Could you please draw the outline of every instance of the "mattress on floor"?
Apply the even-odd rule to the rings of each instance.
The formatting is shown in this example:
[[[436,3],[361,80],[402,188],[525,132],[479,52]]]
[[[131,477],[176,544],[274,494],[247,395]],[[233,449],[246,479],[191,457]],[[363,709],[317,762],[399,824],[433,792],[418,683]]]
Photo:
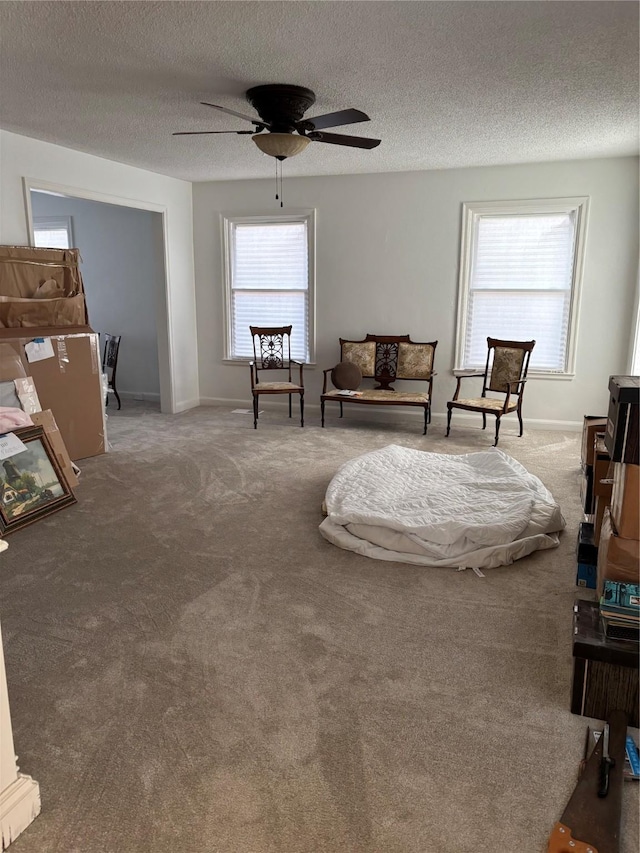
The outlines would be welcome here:
[[[541,481],[514,459],[498,449],[460,455],[437,454],[391,445],[351,460],[340,468],[329,485],[325,499],[327,516],[320,526],[320,533],[333,544],[372,558],[431,566],[489,568],[508,564],[537,550],[555,547],[559,544],[558,533],[565,525],[559,506]]]

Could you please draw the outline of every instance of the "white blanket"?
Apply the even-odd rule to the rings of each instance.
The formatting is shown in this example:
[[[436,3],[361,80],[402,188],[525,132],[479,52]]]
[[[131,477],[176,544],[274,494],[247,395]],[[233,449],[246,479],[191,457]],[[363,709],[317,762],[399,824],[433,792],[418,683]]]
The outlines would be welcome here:
[[[507,564],[538,549],[558,546],[558,533],[565,525],[560,509],[542,482],[511,457],[497,449],[457,456],[431,453],[391,445],[351,460],[342,466],[330,483],[326,495],[327,517],[320,526],[321,535],[336,545],[372,558],[433,566],[489,568]]]

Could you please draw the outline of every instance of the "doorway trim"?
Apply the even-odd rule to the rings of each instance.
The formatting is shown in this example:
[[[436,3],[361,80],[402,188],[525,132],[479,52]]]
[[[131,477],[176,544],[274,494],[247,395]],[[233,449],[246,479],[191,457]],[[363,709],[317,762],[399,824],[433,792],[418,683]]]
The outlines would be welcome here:
[[[44,191],[71,197],[153,212],[161,214],[162,220],[164,275],[164,286],[157,291],[158,301],[156,307],[156,323],[158,350],[158,361],[160,384],[160,402],[162,412],[173,414],[179,410],[175,398],[174,367],[174,347],[172,329],[171,304],[169,297],[170,289],[170,270],[168,252],[168,211],[166,206],[150,202],[113,195],[77,187],[26,177],[22,178],[29,239],[30,245],[34,247],[34,226],[31,199],[31,191]]]

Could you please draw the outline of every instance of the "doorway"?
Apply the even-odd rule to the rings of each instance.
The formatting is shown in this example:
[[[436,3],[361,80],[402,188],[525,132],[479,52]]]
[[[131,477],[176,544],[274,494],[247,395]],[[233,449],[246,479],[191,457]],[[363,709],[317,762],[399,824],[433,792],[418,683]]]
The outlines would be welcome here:
[[[162,296],[166,291],[163,216],[160,212],[74,196],[42,188],[29,187],[31,239],[33,245],[79,249],[89,320],[92,329],[100,334],[104,350],[105,334],[121,336],[117,375],[118,392],[126,406],[126,399],[145,400],[161,406],[161,386],[158,326],[162,324],[163,311]]]

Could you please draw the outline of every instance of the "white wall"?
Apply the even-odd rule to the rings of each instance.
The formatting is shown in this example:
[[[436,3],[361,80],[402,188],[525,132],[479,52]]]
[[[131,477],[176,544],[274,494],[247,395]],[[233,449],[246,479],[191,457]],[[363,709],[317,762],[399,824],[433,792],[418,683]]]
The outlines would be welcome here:
[[[626,372],[632,327],[634,294],[638,265],[638,158],[618,158],[440,171],[287,179],[284,163],[284,187],[287,207],[317,209],[317,288],[316,292],[317,368],[305,371],[306,403],[319,403],[323,368],[332,366],[339,358],[338,337],[358,338],[367,333],[410,333],[414,340],[438,340],[433,413],[444,413],[455,387],[453,372],[462,202],[586,196],[591,197],[575,379],[531,379],[527,387],[524,418],[561,426],[580,422],[584,414],[606,414],[608,375]],[[202,400],[249,401],[249,373],[246,366],[223,364],[222,271],[219,214],[277,212],[273,180],[194,184],[194,232],[200,383]]]
[[[117,203],[122,199],[130,201],[133,206],[148,207],[163,212],[165,236],[166,291],[159,295],[158,338],[162,408],[166,411],[179,411],[197,405],[199,397],[193,268],[192,192],[190,183],[0,130],[0,244],[29,245],[26,209],[22,180],[24,176],[38,183],[62,186],[73,196],[99,195],[101,200]]]
[[[97,332],[122,335],[117,374],[117,391],[159,399],[160,392],[157,346],[156,315],[156,295],[164,289],[164,256],[161,215],[153,212],[80,199],[66,198],[32,191],[31,201],[33,217],[71,217],[74,247],[80,249],[81,261],[80,266],[85,288],[90,325]]]

